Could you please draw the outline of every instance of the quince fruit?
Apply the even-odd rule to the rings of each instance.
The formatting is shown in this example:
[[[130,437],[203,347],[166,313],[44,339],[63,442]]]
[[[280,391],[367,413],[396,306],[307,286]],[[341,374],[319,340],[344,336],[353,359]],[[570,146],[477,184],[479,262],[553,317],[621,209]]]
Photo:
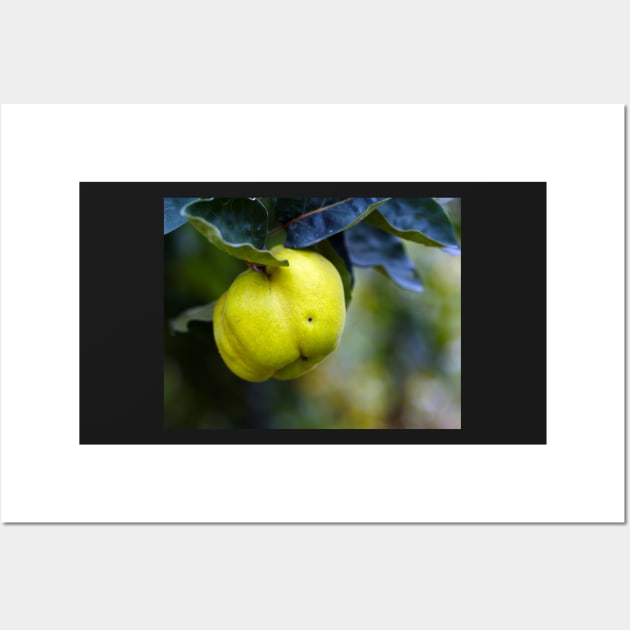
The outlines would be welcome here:
[[[276,246],[270,250],[277,258],[288,260],[289,266],[255,266],[240,274],[217,302],[213,313],[215,341],[221,356],[230,370],[245,381],[259,382],[272,378],[283,380],[296,378],[311,370],[338,346],[345,323],[346,311],[342,281],[334,265],[318,253]]]

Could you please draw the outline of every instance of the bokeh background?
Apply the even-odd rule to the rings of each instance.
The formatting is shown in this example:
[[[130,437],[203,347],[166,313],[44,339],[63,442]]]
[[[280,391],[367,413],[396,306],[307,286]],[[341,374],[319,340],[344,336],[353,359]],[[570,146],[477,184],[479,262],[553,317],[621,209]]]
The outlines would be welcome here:
[[[461,256],[453,256],[437,249],[405,241],[405,248],[417,266],[424,288],[422,293],[406,292],[373,268],[354,268],[355,282],[344,334],[337,350],[311,373],[292,381],[245,382],[231,373],[218,355],[210,323],[192,322],[186,334],[170,333],[167,321],[189,308],[215,300],[228,288],[236,275],[246,269],[245,263],[220,252],[188,224],[165,236],[164,416],[166,428],[236,429],[461,429]],[[461,204],[459,199],[439,199],[451,219],[461,243]]]

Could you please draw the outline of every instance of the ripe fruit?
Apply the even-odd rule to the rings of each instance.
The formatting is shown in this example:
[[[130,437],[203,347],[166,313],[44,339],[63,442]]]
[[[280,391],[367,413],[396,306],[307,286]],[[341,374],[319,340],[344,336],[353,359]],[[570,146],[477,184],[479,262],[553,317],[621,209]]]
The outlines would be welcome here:
[[[282,380],[297,378],[314,368],[338,346],[345,322],[345,305],[342,281],[334,265],[318,253],[275,246],[271,251],[277,258],[289,260],[289,267],[268,266],[259,270],[250,269],[240,274],[218,301],[214,310],[214,335],[219,352],[230,370],[243,379],[254,382],[264,381],[272,377]]]

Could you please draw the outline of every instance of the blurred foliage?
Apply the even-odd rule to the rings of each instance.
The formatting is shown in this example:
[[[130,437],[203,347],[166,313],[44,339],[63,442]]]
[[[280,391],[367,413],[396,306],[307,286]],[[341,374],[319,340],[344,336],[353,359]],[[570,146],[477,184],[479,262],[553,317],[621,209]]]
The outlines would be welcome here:
[[[461,429],[461,256],[452,256],[438,249],[406,241],[405,248],[418,269],[424,288],[422,293],[406,292],[374,269],[354,268],[355,281],[352,301],[349,305],[345,330],[339,347],[314,371],[294,381],[269,380],[263,383],[247,383],[231,373],[220,358],[214,342],[211,323],[190,322],[188,334],[169,333],[168,321],[188,308],[214,301],[228,288],[236,275],[246,269],[245,263],[213,247],[190,225],[185,225],[164,237],[165,249],[164,403],[166,428],[260,428],[293,429],[300,428]],[[441,199],[441,203],[447,212],[461,243],[461,205],[459,199]]]

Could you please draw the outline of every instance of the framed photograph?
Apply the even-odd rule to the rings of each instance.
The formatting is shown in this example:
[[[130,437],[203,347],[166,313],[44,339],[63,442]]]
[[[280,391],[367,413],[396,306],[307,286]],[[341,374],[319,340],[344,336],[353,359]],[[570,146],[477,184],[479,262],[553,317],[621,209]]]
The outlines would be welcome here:
[[[545,265],[546,187],[544,183],[429,184],[425,183],[230,183],[183,184],[81,183],[81,261],[82,275],[81,298],[81,443],[415,444],[428,443],[544,444],[546,435],[546,269]],[[485,255],[506,225],[499,216],[505,199],[527,208],[533,233],[513,234],[511,244],[515,261],[507,277],[484,273]],[[138,217],[117,235],[118,243],[93,241],[100,215],[115,199],[120,212]],[[477,242],[464,266],[470,298],[462,318],[462,213],[471,212],[465,223]],[[100,383],[116,374],[116,394],[102,400]],[[482,367],[491,359],[504,367],[489,380]],[[106,317],[116,335],[103,335],[103,301],[109,305]],[[534,245],[542,253],[533,264],[525,251]],[[129,309],[142,316],[142,325],[129,325]],[[462,416],[462,364],[467,375]],[[511,422],[505,423],[504,408],[512,408]],[[462,327],[471,338],[462,342]]]

